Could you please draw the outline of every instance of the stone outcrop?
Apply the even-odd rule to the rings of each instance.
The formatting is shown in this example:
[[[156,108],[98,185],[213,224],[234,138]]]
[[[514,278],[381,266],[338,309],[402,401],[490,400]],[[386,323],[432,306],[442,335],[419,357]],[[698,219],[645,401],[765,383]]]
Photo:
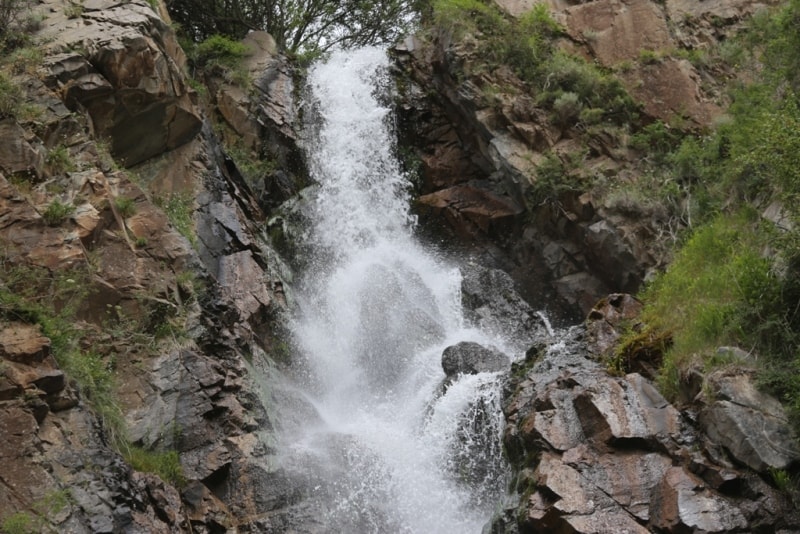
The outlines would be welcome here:
[[[88,113],[94,131],[98,138],[109,138],[114,156],[126,165],[131,166],[180,146],[192,139],[199,131],[202,123],[194,92],[190,89],[182,72],[185,60],[174,33],[146,1],[119,4],[111,0],[98,0],[81,3],[81,16],[69,18],[60,2],[45,2],[45,8],[49,13],[39,37],[47,43],[49,76],[45,80],[51,88],[60,92],[69,110]],[[86,53],[73,52],[82,48]]]
[[[761,476],[741,466],[748,461],[769,479],[766,465],[784,465],[796,461],[796,445],[789,445],[785,458],[770,457],[772,464],[751,461],[760,455],[769,456],[775,452],[767,443],[757,454],[751,447],[754,437],[769,429],[773,436],[789,430],[785,419],[773,427],[769,409],[757,415],[727,414],[742,427],[752,429],[747,437],[733,433],[727,438],[720,437],[720,426],[702,416],[699,423],[685,416],[663,398],[649,381],[637,373],[611,377],[603,366],[590,356],[599,348],[595,341],[587,343],[583,326],[559,334],[559,343],[539,345],[530,351],[525,361],[515,364],[517,368],[509,384],[504,409],[507,419],[503,442],[512,464],[517,467],[516,489],[519,497],[492,523],[492,533],[529,532],[713,532],[794,531],[800,524],[788,496],[764,482]],[[727,396],[736,396],[739,407],[757,399],[767,405],[778,401],[755,394],[748,380],[739,376],[715,381],[723,394],[704,409],[722,420]],[[722,444],[727,453],[721,453],[716,443]],[[739,449],[732,444],[745,442]]]
[[[576,149],[576,140],[556,127],[510,72],[499,70],[492,76],[460,82],[462,64],[480,61],[466,46],[462,48],[442,36],[430,43],[411,38],[394,50],[403,76],[405,95],[400,102],[400,133],[404,143],[419,148],[421,187],[417,207],[423,221],[443,220],[462,241],[473,243],[476,248],[499,246],[505,252],[516,280],[529,284],[528,291],[535,299],[547,300],[558,315],[586,314],[601,296],[613,290],[636,291],[649,269],[663,262],[666,254],[651,237],[659,232],[659,217],[637,218],[608,208],[590,192],[568,193],[551,203],[532,204],[526,195],[536,180],[536,167],[547,153],[568,153]],[[626,158],[612,140],[595,140],[598,144],[586,166],[609,175],[620,172],[621,165],[610,156]],[[509,95],[500,95],[496,104],[487,103],[482,90],[490,84],[517,88]]]

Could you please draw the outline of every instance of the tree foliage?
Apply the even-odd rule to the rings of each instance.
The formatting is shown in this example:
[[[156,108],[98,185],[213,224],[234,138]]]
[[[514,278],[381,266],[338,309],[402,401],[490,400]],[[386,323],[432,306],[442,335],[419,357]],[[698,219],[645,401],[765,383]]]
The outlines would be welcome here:
[[[304,53],[313,54],[323,52],[336,45],[351,46],[390,42],[398,38],[412,22],[422,0],[168,0],[167,4],[172,16],[193,40],[202,41],[213,35],[224,35],[238,40],[252,30],[265,30],[275,38],[279,47],[290,54]]]

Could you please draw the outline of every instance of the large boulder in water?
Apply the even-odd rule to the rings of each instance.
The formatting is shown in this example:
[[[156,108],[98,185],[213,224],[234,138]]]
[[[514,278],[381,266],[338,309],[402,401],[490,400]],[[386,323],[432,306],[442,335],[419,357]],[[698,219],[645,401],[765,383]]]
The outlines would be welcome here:
[[[442,356],[442,367],[448,378],[461,374],[476,374],[484,372],[496,372],[508,369],[511,363],[509,357],[501,352],[487,348],[475,342],[461,342],[445,349]]]
[[[489,268],[473,263],[461,267],[462,277],[461,289],[462,295],[462,304],[465,318],[474,326],[517,344],[522,350],[548,338],[548,328],[543,316],[531,307],[517,292],[512,278],[502,270]]]

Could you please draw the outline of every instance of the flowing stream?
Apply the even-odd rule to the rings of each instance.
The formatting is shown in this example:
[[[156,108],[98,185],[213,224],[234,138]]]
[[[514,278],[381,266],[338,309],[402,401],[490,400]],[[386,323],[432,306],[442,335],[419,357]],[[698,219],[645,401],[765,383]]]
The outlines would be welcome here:
[[[388,78],[386,53],[376,47],[337,53],[310,72],[309,90],[316,117],[309,129],[311,169],[319,187],[304,211],[309,227],[302,244],[312,257],[295,290],[299,311],[290,328],[305,368],[298,379],[302,393],[318,415],[305,417],[295,432],[284,437],[284,460],[297,475],[305,477],[307,490],[321,514],[319,531],[336,532],[480,533],[504,490],[506,472],[500,444],[501,422],[499,377],[495,374],[463,375],[443,389],[442,349],[465,340],[504,349],[504,343],[466,325],[461,310],[459,269],[439,259],[414,238],[414,220],[409,214],[408,183],[393,154],[390,110],[384,101]]]

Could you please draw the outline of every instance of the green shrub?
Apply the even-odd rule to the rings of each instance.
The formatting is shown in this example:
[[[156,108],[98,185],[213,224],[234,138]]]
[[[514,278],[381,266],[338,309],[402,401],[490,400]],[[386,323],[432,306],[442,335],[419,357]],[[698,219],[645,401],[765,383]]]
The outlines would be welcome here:
[[[71,204],[65,204],[56,199],[54,199],[48,206],[42,215],[42,217],[46,224],[50,226],[58,226],[68,217],[74,213],[75,207]]]
[[[563,194],[572,191],[578,191],[582,189],[583,185],[580,178],[576,172],[580,167],[583,161],[584,153],[570,154],[562,158],[550,151],[537,166],[535,170],[535,180],[526,193],[526,202],[532,207],[547,204],[557,203]]]
[[[39,521],[28,513],[24,512],[17,512],[3,519],[1,526],[3,534],[38,534],[40,527]]]
[[[74,172],[77,168],[68,147],[63,145],[59,145],[52,148],[48,151],[46,162],[53,174],[63,174],[69,172]]]
[[[17,74],[26,73],[32,73],[43,63],[43,52],[41,48],[36,46],[27,46],[15,50],[8,58],[12,71]]]
[[[30,0],[0,0],[0,49],[8,47],[9,42],[14,42],[19,38],[13,33],[25,30],[24,20],[33,2]]]
[[[656,164],[662,164],[666,162],[669,155],[673,153],[683,140],[684,134],[679,130],[671,128],[659,119],[643,128],[631,136],[629,146],[634,149],[644,154]]]
[[[556,98],[553,104],[554,119],[556,123],[563,126],[567,126],[577,122],[583,107],[580,101],[580,97],[576,94],[571,92],[564,92]]]
[[[117,210],[119,214],[122,218],[126,218],[130,217],[136,213],[136,205],[135,200],[124,196],[119,196],[114,199],[114,203]]]
[[[243,44],[221,35],[214,35],[195,46],[193,56],[195,63],[199,66],[219,65],[231,68],[238,66],[241,61],[247,52],[247,47]]]

